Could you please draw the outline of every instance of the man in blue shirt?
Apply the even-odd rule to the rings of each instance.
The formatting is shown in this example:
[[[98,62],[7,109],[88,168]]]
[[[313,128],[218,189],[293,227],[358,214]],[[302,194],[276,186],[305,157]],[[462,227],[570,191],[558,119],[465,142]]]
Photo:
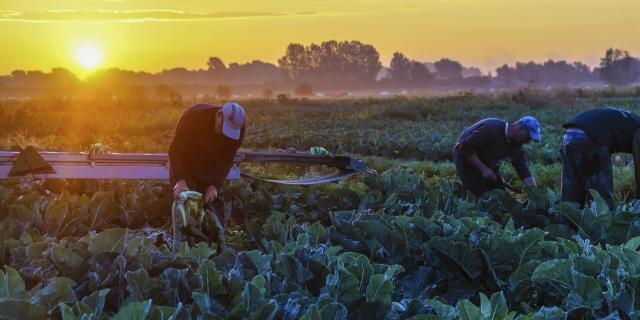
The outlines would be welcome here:
[[[505,158],[510,158],[513,166],[526,186],[535,186],[536,182],[532,176],[522,146],[532,140],[537,142],[541,142],[540,125],[535,118],[527,116],[515,121],[507,121],[491,118],[482,120],[465,129],[458,139],[454,149],[454,161],[458,175],[461,180],[463,187],[477,197],[492,189],[504,188],[504,183],[499,174],[499,161]]]

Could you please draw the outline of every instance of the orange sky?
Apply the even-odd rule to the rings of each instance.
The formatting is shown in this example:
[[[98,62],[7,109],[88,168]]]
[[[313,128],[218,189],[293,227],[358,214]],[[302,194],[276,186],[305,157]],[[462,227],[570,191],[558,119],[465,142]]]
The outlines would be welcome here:
[[[57,0],[1,0],[0,5],[0,75],[16,69],[49,69],[60,65],[82,75],[91,71],[78,63],[77,51],[84,47],[96,48],[102,55],[101,67],[117,67],[134,70],[158,71],[170,67],[204,68],[208,56],[219,56],[226,62],[247,62],[255,58],[274,63],[290,42],[308,43],[331,39],[342,40],[358,40],[372,44],[380,51],[383,64],[387,65],[394,51],[401,51],[411,58],[422,61],[431,61],[444,57],[456,59],[467,65],[479,66],[485,71],[492,70],[500,63],[528,60],[542,61],[546,58],[580,60],[594,66],[607,47],[619,47],[629,50],[632,55],[640,56],[640,0],[607,1],[585,0],[430,0],[281,0],[277,1],[255,0],[176,1],[158,0],[87,0],[79,1]]]

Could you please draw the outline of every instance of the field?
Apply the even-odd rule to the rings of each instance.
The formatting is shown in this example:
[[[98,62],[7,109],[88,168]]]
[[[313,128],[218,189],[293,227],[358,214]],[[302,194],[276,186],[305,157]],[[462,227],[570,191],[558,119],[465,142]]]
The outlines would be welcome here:
[[[613,105],[640,112],[640,99],[624,94],[588,93],[577,91],[546,92],[522,90],[489,95],[468,93],[445,97],[344,100],[241,101],[249,116],[244,150],[270,150],[291,147],[304,151],[319,145],[333,153],[361,158],[378,174],[361,175],[343,182],[306,188],[277,186],[244,180],[227,185],[223,194],[232,218],[223,238],[214,232],[199,232],[194,214],[184,242],[175,247],[171,232],[171,202],[168,182],[74,181],[4,181],[0,187],[0,263],[0,317],[26,319],[448,319],[636,319],[640,286],[640,204],[633,200],[633,165],[628,156],[615,156],[614,165],[617,208],[611,212],[599,196],[583,210],[557,200],[560,179],[559,150],[563,132],[561,124],[585,108]],[[0,150],[33,144],[40,150],[84,151],[97,142],[114,152],[166,152],[180,113],[198,100],[160,101],[114,99],[92,101],[56,98],[0,101]],[[535,115],[542,124],[543,143],[526,147],[539,188],[527,189],[523,196],[494,190],[476,202],[462,191],[450,159],[455,138],[464,127],[484,117],[516,119],[524,115]],[[309,168],[254,165],[243,168],[262,177],[291,177],[309,174]],[[509,184],[523,188],[507,162],[502,171]]]

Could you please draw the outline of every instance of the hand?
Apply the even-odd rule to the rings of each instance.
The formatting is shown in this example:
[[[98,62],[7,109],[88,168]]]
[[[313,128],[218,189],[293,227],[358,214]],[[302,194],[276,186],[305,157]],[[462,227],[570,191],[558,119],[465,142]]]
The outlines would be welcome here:
[[[185,191],[189,191],[189,188],[185,180],[183,179],[177,182],[173,188],[173,194],[174,200],[179,198],[181,192]]]
[[[494,171],[491,169],[487,167],[486,167],[481,171],[482,175],[484,178],[494,182],[497,182],[497,177]]]
[[[217,188],[213,185],[212,185],[207,188],[204,199],[205,203],[209,203],[214,201],[216,200],[218,196],[218,192]]]

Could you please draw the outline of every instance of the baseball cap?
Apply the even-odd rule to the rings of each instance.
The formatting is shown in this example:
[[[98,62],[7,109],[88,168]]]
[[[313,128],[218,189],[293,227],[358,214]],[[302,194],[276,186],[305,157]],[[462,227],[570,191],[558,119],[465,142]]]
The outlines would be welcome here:
[[[540,124],[537,119],[531,116],[525,116],[520,119],[520,121],[528,130],[530,134],[530,136],[532,140],[537,142],[541,142],[541,131]]]
[[[241,129],[246,117],[245,112],[241,106],[237,103],[230,102],[225,104],[222,109],[223,111],[223,129],[222,131],[224,135],[234,140],[240,140]]]

